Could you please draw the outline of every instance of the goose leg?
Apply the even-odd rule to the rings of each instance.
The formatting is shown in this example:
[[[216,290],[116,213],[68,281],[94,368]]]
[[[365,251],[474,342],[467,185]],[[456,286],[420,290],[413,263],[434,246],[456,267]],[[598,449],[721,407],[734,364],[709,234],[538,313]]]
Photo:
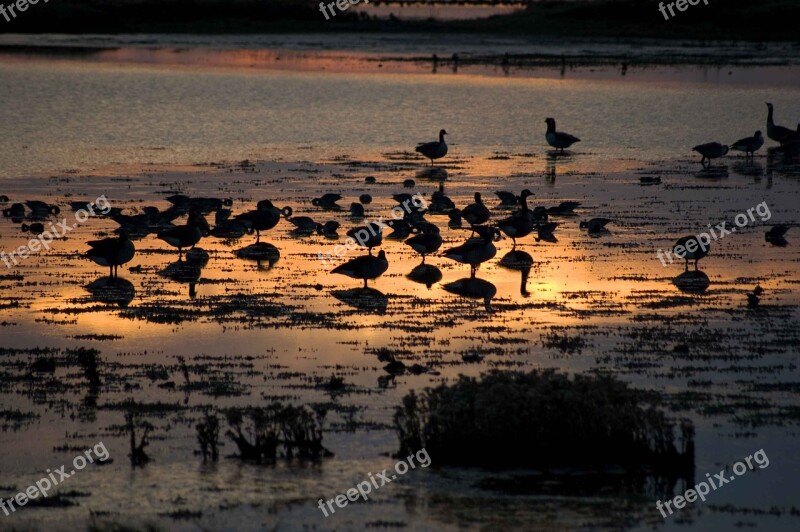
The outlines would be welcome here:
[[[365,277],[364,282],[364,287],[362,288],[366,289],[368,287],[367,284],[367,280]]]

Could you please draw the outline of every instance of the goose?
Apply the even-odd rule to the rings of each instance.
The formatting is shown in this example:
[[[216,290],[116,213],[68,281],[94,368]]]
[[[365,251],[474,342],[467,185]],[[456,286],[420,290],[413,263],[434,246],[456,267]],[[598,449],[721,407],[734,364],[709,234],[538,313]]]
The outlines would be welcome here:
[[[692,150],[702,154],[701,163],[703,166],[710,165],[711,159],[722,157],[727,154],[729,150],[728,146],[722,144],[718,142],[713,142],[694,146]]]
[[[322,224],[314,221],[311,217],[305,216],[295,216],[287,219],[291,224],[295,226],[295,232],[302,234],[310,234],[316,231],[320,235],[323,230]]]
[[[415,151],[430,159],[432,167],[434,164],[434,160],[444,157],[448,151],[448,147],[443,137],[448,133],[442,128],[439,133],[439,140],[425,143],[421,143],[416,146]]]
[[[404,180],[403,183],[404,188],[414,188],[416,185],[415,179],[408,179]]]
[[[341,207],[335,203],[343,197],[337,193],[327,193],[317,198],[312,199],[312,205],[320,207],[324,209],[338,209]]]
[[[547,143],[552,147],[558,149],[563,153],[565,148],[568,148],[575,143],[580,141],[580,139],[567,133],[556,131],[556,121],[552,118],[548,118],[544,121],[547,125],[546,138]]]
[[[549,222],[538,225],[537,229],[537,233],[536,242],[544,241],[556,244],[557,240],[553,233],[555,229],[560,225],[556,222]]]
[[[700,242],[696,236],[687,236],[679,239],[672,248],[675,255],[685,260],[685,268],[688,273],[688,265],[690,260],[695,260],[695,271],[698,271],[698,261],[707,256],[711,246],[707,242],[701,248]],[[694,241],[694,251],[688,250],[687,245],[690,241]],[[677,252],[677,248],[680,247],[683,249],[683,254]]]
[[[110,267],[110,277],[113,278],[118,275],[118,267],[131,261],[135,254],[135,248],[126,231],[121,230],[117,238],[108,238],[100,240],[87,242],[91,249],[86,252],[86,256],[98,265]]]
[[[414,230],[410,223],[404,219],[397,220],[388,220],[385,224],[393,230],[387,237],[388,239],[395,240],[405,240]]]
[[[292,213],[292,208],[287,206],[282,209],[278,209],[268,200],[262,200],[257,205],[257,209],[237,215],[234,219],[237,220],[248,222],[257,235],[256,243],[260,243],[260,232],[269,230],[275,227],[282,217],[287,218],[291,217]]]
[[[6,203],[9,201],[9,197],[5,195],[0,195],[0,203]]]
[[[11,218],[23,218],[25,215],[25,206],[20,203],[13,203],[10,207],[3,210],[4,217]]]
[[[430,213],[446,213],[455,208],[454,202],[444,193],[443,186],[443,181],[439,186],[439,190],[432,192],[430,204],[427,206]]]
[[[184,248],[192,248],[199,242],[203,235],[200,228],[199,215],[196,211],[191,210],[186,225],[179,226],[159,232],[157,237],[170,245],[179,249],[179,260],[182,260]]]
[[[422,255],[422,264],[425,264],[425,259],[427,254],[435,253],[441,246],[443,241],[438,227],[433,224],[427,224],[422,233],[414,236],[406,240],[405,243],[418,253]]]
[[[374,222],[370,222],[365,226],[356,227],[349,230],[346,234],[350,237],[361,247],[368,248],[370,256],[372,248],[380,245],[382,241],[382,225]]]
[[[767,136],[771,139],[782,144],[800,139],[798,132],[785,127],[774,124],[773,115],[773,103],[766,103],[768,108],[767,127]]]
[[[787,245],[788,243],[785,236],[789,229],[789,227],[784,225],[777,225],[768,230],[765,235],[765,240],[773,245],[783,247]]]
[[[481,194],[477,191],[474,196],[474,203],[469,205],[461,210],[461,217],[473,227],[484,223],[489,220],[491,214],[488,208],[483,203]]]
[[[547,222],[549,218],[548,209],[543,206],[538,206],[528,212],[528,214],[534,223],[543,223]]]
[[[764,139],[761,130],[755,132],[754,136],[743,138],[735,142],[730,148],[734,150],[743,152],[747,155],[751,156],[762,147],[764,143]]]
[[[512,192],[506,191],[496,191],[495,194],[501,201],[501,206],[515,206],[518,202],[518,196]]]
[[[516,238],[521,238],[530,234],[534,228],[534,224],[531,218],[528,214],[527,197],[533,194],[528,189],[522,191],[519,199],[522,204],[522,210],[497,223],[497,228],[512,239],[513,244],[512,251],[516,246]]]
[[[45,218],[52,214],[57,216],[60,212],[60,208],[55,205],[50,205],[45,202],[36,200],[30,200],[25,202],[25,203],[31,211],[31,216],[35,218]]]
[[[45,227],[43,223],[38,222],[34,222],[29,225],[24,223],[21,226],[21,230],[24,232],[29,232],[33,234],[40,235],[45,231]]]
[[[322,227],[321,234],[329,238],[338,238],[337,232],[340,227],[339,222],[335,221],[329,221],[321,225]]]
[[[471,267],[471,277],[474,278],[477,268],[480,264],[489,260],[495,256],[497,251],[494,245],[493,240],[500,237],[500,233],[496,228],[487,226],[478,226],[473,229],[478,233],[479,238],[470,239],[462,245],[443,251],[442,256],[456,261],[463,264],[469,264]]]
[[[354,218],[362,218],[365,216],[365,212],[364,205],[360,203],[354,202],[350,204],[350,216]]]
[[[371,203],[373,198],[370,194],[365,194],[359,195],[359,200],[362,204],[366,205]]]
[[[341,274],[356,279],[363,279],[364,283],[364,288],[367,288],[367,281],[376,279],[382,275],[388,268],[388,262],[385,253],[382,249],[377,256],[367,255],[358,257],[347,262],[333,269],[331,273]]]
[[[549,215],[562,216],[575,216],[574,209],[582,205],[580,202],[572,201],[563,201],[558,206],[552,207],[546,209],[546,213]],[[533,210],[536,212],[536,209]]]
[[[493,312],[491,305],[492,300],[496,294],[497,290],[496,286],[489,282],[482,279],[472,277],[458,280],[444,285],[443,288],[447,291],[459,295],[463,297],[483,299],[485,307],[487,312]]]
[[[252,231],[252,226],[250,222],[243,220],[229,219],[232,213],[230,209],[219,209],[215,215],[215,226],[209,233],[216,238],[231,239],[237,239]]]
[[[589,233],[598,233],[604,231],[607,224],[612,222],[614,220],[602,218],[593,218],[587,221],[581,221],[579,225],[580,229],[587,229]]]

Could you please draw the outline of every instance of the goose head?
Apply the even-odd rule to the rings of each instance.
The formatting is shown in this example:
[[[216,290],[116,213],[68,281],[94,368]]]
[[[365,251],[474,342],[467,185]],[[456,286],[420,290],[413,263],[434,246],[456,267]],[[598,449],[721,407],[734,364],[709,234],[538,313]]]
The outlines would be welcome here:
[[[474,195],[474,199],[476,204],[482,204],[482,197],[480,192],[476,192]]]
[[[442,137],[448,134],[445,129],[441,129],[439,133],[439,136]]]

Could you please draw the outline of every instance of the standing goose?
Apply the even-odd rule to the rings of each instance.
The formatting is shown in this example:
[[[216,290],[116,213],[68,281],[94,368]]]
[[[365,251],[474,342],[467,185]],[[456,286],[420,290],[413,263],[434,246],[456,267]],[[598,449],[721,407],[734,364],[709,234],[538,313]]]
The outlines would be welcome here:
[[[382,227],[379,223],[371,222],[365,226],[357,227],[349,230],[346,234],[350,237],[361,247],[368,248],[370,256],[373,247],[379,246],[382,242]]]
[[[489,260],[495,256],[497,251],[494,245],[493,240],[500,237],[499,231],[493,227],[485,226],[478,226],[473,229],[479,234],[479,238],[470,239],[462,245],[444,251],[442,255],[463,264],[469,264],[471,268],[471,277],[474,278],[477,268],[480,264]]]
[[[192,248],[199,242],[203,235],[200,228],[199,215],[193,210],[191,210],[186,225],[176,227],[159,232],[157,237],[170,245],[179,249],[179,260],[182,260],[183,248]]]
[[[376,279],[384,273],[388,268],[388,262],[385,253],[382,249],[377,256],[368,255],[355,258],[333,269],[331,273],[341,274],[356,279],[363,279],[364,283],[364,288],[367,288],[367,281]]]
[[[689,272],[689,261],[694,259],[696,272],[698,269],[698,261],[706,256],[710,250],[710,246],[707,242],[703,247],[699,246],[699,239],[695,236],[687,236],[679,239],[672,248],[675,255],[685,260],[685,271]],[[694,252],[688,249],[687,245],[690,241],[694,242],[693,248],[695,248]],[[683,253],[679,253],[676,249],[680,247],[683,251]]]
[[[701,163],[704,166],[710,165],[712,159],[722,157],[727,154],[729,150],[728,146],[722,144],[718,142],[713,142],[694,146],[692,150],[702,154]]]
[[[441,247],[443,241],[437,226],[433,224],[428,224],[423,227],[422,233],[414,236],[406,240],[405,243],[418,253],[422,255],[422,264],[425,264],[425,259],[427,254],[434,253]]]
[[[125,230],[120,230],[118,238],[108,238],[100,240],[87,242],[91,249],[85,255],[98,265],[110,267],[110,277],[115,278],[118,273],[118,266],[128,263],[135,256],[135,247]]]
[[[256,243],[260,243],[260,232],[269,230],[275,227],[282,217],[289,218],[292,214],[292,208],[287,206],[282,209],[278,209],[268,200],[262,200],[257,205],[257,209],[237,215],[235,219],[249,223],[253,230],[255,230],[257,237]]]
[[[545,137],[548,144],[552,147],[558,149],[563,153],[565,148],[568,148],[575,143],[580,141],[580,139],[567,133],[556,131],[556,121],[552,118],[547,118],[545,121],[547,128]]]
[[[474,226],[482,224],[489,220],[491,214],[488,208],[483,203],[481,194],[477,191],[474,196],[474,203],[469,205],[462,210],[461,211],[461,217],[471,225],[474,229]]]
[[[420,153],[431,160],[431,166],[435,165],[433,160],[443,158],[448,153],[448,147],[443,137],[448,133],[442,128],[439,133],[439,138],[438,142],[436,141],[418,144],[415,149],[416,152]]]
[[[530,234],[534,228],[534,224],[529,214],[529,210],[527,204],[527,197],[533,194],[527,189],[522,191],[519,199],[522,205],[522,210],[507,218],[498,222],[497,225],[498,229],[512,239],[513,244],[512,251],[516,246],[516,238],[521,238]]]
[[[730,148],[734,150],[743,152],[747,155],[751,156],[762,147],[764,143],[764,139],[761,130],[755,132],[754,136],[741,139],[735,142]]]
[[[782,144],[783,144],[800,139],[798,132],[782,126],[775,125],[773,118],[773,104],[767,102],[766,104],[768,108],[767,127],[767,136],[771,139]]]

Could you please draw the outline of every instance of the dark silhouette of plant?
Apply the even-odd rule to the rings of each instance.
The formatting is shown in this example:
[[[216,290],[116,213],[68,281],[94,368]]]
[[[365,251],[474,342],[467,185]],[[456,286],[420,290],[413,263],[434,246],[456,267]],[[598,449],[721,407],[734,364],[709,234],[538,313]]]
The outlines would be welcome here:
[[[130,437],[130,448],[131,450],[129,455],[132,467],[142,467],[150,461],[149,456],[145,453],[144,449],[149,443],[148,436],[153,427],[149,422],[140,420],[140,414],[131,409],[125,415],[126,429],[129,433]],[[137,444],[136,432],[137,428],[141,429],[143,433]]]
[[[211,413],[206,413],[202,422],[198,423],[196,427],[197,431],[197,436],[204,462],[210,457],[212,461],[218,461],[218,440],[220,428],[218,419],[216,415]]]

